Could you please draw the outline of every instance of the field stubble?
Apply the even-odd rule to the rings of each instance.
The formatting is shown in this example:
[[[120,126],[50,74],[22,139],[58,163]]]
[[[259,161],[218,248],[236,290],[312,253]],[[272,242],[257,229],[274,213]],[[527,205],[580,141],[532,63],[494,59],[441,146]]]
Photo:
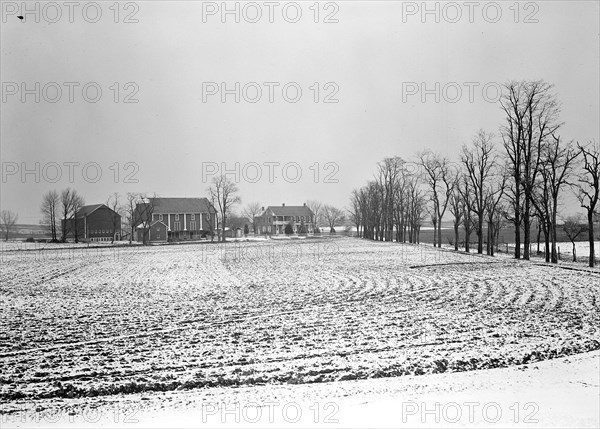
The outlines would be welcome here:
[[[432,247],[372,242],[347,238],[308,241],[298,244],[301,253],[281,252],[286,242],[207,244],[122,249],[119,254],[97,253],[89,257],[29,258],[18,252],[4,252],[1,273],[0,297],[4,310],[0,320],[0,398],[4,400],[67,398],[217,386],[308,383],[460,371],[508,366],[600,349],[599,296],[600,273],[551,268],[530,263],[436,250]],[[207,246],[238,246],[238,253],[212,249]]]

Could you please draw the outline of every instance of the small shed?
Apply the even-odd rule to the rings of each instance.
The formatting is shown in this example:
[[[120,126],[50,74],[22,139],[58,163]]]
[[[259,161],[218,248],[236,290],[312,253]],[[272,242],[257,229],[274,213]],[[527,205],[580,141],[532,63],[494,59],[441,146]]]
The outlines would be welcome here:
[[[163,221],[157,220],[150,225],[149,229],[148,242],[168,242],[168,227]],[[147,229],[140,225],[137,229],[137,241],[142,243]]]

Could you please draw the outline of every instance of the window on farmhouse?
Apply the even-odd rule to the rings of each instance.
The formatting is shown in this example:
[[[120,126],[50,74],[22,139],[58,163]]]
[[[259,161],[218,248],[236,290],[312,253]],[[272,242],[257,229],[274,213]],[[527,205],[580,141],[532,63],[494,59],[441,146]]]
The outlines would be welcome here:
[[[196,221],[191,221],[190,224],[190,229],[194,231],[197,229],[196,226]]]
[[[180,229],[180,222],[174,222],[174,229],[175,231],[179,231]]]

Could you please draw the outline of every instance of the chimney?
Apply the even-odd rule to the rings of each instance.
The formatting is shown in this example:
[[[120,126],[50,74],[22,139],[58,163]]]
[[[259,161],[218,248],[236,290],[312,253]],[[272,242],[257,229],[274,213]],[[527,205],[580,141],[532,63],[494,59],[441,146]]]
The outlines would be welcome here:
[[[306,203],[303,203],[303,206],[306,207]]]
[[[285,207],[285,203],[282,203],[282,207]]]

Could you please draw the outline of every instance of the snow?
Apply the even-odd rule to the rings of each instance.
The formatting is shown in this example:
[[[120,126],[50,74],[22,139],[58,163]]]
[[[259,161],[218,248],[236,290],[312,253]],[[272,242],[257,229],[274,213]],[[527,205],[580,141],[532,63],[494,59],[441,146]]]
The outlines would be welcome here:
[[[110,241],[100,242],[92,242],[88,243],[80,242],[76,243],[72,242],[58,243],[44,243],[20,241],[12,241],[0,241],[0,253],[5,252],[32,251],[32,250],[41,251],[58,251],[70,249],[78,249],[97,248],[121,246],[130,246],[129,241],[116,241],[112,244]],[[133,242],[133,245],[137,245],[138,243]]]
[[[3,252],[0,273],[0,302],[4,310],[0,322],[0,398],[11,410],[32,402],[48,412],[78,403],[85,405],[137,398],[173,394],[219,392],[226,396],[235,391],[288,392],[294,397],[312,387],[327,400],[330,388],[337,392],[360,384],[357,394],[366,389],[372,407],[384,407],[396,385],[386,386],[375,400],[368,393],[395,380],[414,383],[416,389],[432,377],[459,377],[482,370],[507,371],[520,364],[537,365],[600,349],[599,271],[568,270],[527,262],[440,250],[428,246],[374,242],[349,238],[325,238],[293,241],[270,240],[234,243],[77,250],[44,257],[45,252]],[[359,405],[340,399],[351,422],[359,419],[351,416]]]
[[[333,428],[396,427],[515,427],[538,428],[558,427],[567,428],[599,427],[600,417],[598,374],[600,370],[600,353],[596,351],[565,358],[506,368],[454,373],[301,385],[247,387],[238,389],[213,388],[182,392],[165,392],[80,400],[64,400],[50,408],[48,403],[33,401],[13,407],[19,412],[2,416],[3,427],[119,427],[123,428],[214,427],[329,427]]]

